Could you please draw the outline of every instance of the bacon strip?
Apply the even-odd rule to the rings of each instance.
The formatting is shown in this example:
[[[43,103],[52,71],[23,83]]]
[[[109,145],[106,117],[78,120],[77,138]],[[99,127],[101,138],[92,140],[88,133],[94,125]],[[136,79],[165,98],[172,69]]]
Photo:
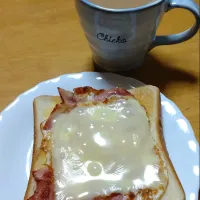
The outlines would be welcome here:
[[[77,101],[77,100],[74,95],[74,93],[63,89],[58,87],[58,91],[62,100],[62,103],[64,103],[70,107],[72,107],[76,105]]]
[[[103,101],[113,95],[124,96],[128,96],[132,95],[126,90],[121,88],[113,88],[115,89],[107,90],[106,90],[95,96],[94,99],[96,101]]]
[[[135,194],[131,192],[127,195],[125,195],[125,196],[120,193],[113,193],[109,195],[105,196],[98,196],[93,199],[94,200],[134,200],[135,198]]]
[[[36,183],[36,189],[34,192],[34,194],[27,200],[54,200],[55,198],[54,190],[53,175],[53,170],[51,167],[47,166],[43,168],[42,168],[37,171],[33,171],[32,174]]]
[[[99,196],[94,198],[94,200],[123,200],[124,196],[122,194],[118,193],[112,193],[111,195],[107,196]]]
[[[49,117],[44,125],[43,129],[46,130],[50,130],[52,127],[53,120],[55,119],[58,114],[68,112],[75,107],[76,107],[77,103],[77,101],[74,95],[75,94],[71,92],[58,87],[58,91],[62,101],[61,103],[56,105],[51,113]]]
[[[61,103],[56,105],[50,115],[45,124],[43,128],[44,130],[48,130],[52,128],[52,124],[55,117],[56,118],[57,115],[61,113],[64,113],[72,109],[76,106],[77,102],[75,96],[74,97],[74,93],[71,92],[58,87],[58,91],[62,101]]]
[[[104,98],[108,98],[112,95],[116,95],[123,96],[131,95],[128,91],[122,88],[114,88],[109,90],[105,90],[103,89],[97,90],[91,87],[87,86],[86,87],[82,87],[76,88],[74,89],[74,93],[77,95],[81,95],[93,93],[95,98],[94,99],[94,100],[98,100],[97,101],[102,99],[102,101],[106,99]]]

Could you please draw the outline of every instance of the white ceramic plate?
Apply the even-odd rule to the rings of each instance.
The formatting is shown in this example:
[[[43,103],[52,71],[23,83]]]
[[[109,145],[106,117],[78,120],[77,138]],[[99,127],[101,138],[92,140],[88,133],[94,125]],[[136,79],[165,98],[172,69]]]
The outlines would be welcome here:
[[[128,89],[142,85],[144,84],[134,79],[121,76],[109,73],[100,73],[87,72],[83,73],[65,75],[40,83],[33,88],[23,93],[19,97],[0,113],[0,187],[1,195],[0,199],[5,200],[22,200],[25,192],[29,176],[32,156],[33,132],[33,116],[32,103],[34,98],[40,95],[58,95],[57,90],[57,86],[71,90],[76,87],[81,86],[86,86],[90,85],[97,89],[104,88],[111,88],[116,86],[120,86]],[[184,188],[186,194],[187,200],[197,200],[198,196],[199,182],[199,145],[196,140],[191,126],[174,103],[161,94],[164,137],[169,154],[175,168]]]

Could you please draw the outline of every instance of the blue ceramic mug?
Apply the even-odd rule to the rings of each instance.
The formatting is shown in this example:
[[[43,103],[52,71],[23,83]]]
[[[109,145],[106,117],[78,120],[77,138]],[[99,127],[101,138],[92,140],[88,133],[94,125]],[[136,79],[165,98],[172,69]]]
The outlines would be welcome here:
[[[153,48],[160,45],[169,45],[183,42],[193,37],[199,28],[200,22],[200,17],[199,8],[196,3],[191,0],[156,0],[150,3],[140,7],[124,9],[115,9],[105,8],[94,4],[86,0],[75,0],[76,8],[78,12],[81,24],[88,40],[93,54],[93,59],[96,64],[109,71],[122,71],[137,67],[141,65],[147,52]],[[166,12],[175,8],[183,8],[188,10],[195,16],[195,24],[189,29],[181,33],[165,36],[156,36],[156,30],[165,12]]]

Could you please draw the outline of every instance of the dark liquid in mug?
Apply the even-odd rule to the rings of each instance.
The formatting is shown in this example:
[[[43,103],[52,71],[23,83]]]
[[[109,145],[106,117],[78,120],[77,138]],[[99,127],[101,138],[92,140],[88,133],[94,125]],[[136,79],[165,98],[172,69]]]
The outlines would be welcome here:
[[[86,0],[97,5],[101,6],[101,7],[117,9],[132,8],[133,8],[145,5],[146,4],[153,2],[153,0]]]

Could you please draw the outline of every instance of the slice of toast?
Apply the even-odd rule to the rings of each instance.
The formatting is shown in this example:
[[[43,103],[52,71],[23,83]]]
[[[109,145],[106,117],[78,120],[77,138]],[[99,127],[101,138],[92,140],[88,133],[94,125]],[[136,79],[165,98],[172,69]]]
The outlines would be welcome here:
[[[160,94],[159,89],[153,86],[146,86],[142,87],[136,88],[129,90],[139,102],[145,109],[147,113],[150,123],[150,131],[154,139],[157,143],[163,152],[164,158],[167,164],[168,174],[169,180],[168,185],[164,194],[161,200],[185,200],[185,196],[184,191],[174,169],[168,154],[163,137],[162,131],[161,118],[161,111]],[[48,96],[40,96],[35,99],[33,104],[34,110],[34,139],[33,154],[31,171],[37,170],[41,168],[45,163],[45,159],[43,154],[41,153],[40,148],[42,137],[42,133],[40,129],[40,124],[49,117],[50,114],[56,104],[61,102],[60,97]],[[35,181],[31,173],[30,176],[29,181],[24,199],[26,200],[34,194],[35,188]]]

